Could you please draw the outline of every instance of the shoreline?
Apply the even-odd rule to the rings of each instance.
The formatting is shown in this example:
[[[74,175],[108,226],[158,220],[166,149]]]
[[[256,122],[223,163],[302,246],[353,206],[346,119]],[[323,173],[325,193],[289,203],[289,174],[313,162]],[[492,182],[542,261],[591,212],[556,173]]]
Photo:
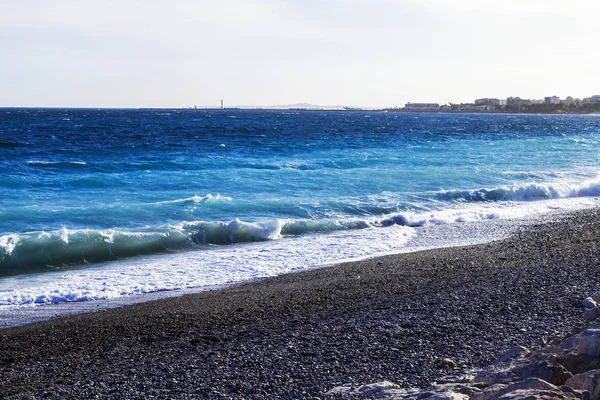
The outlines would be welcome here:
[[[241,285],[250,284],[263,280],[283,275],[300,273],[316,269],[329,268],[342,264],[374,260],[385,257],[445,248],[475,245],[505,239],[525,226],[554,218],[569,211],[558,210],[518,219],[501,219],[482,221],[434,225],[426,225],[414,228],[418,230],[408,239],[404,247],[388,252],[369,255],[312,265],[300,270],[290,271],[269,277],[268,276],[228,283],[156,291],[131,295],[125,295],[113,298],[82,301],[71,301],[43,304],[6,306],[0,309],[0,329],[9,328],[28,324],[41,322],[61,317],[122,307],[145,302],[166,299],[185,295],[217,290],[225,290]]]
[[[105,398],[162,396],[172,398],[316,398],[335,386],[391,380],[405,387],[422,387],[446,374],[458,375],[483,366],[513,345],[535,346],[539,341],[564,336],[584,319],[580,300],[600,286],[600,209],[596,208],[557,215],[556,219],[524,226],[510,238],[488,243],[404,253],[278,276],[219,290],[186,295],[0,330],[1,396],[23,399],[47,394],[47,398],[87,398],[98,394]],[[449,372],[439,361],[447,357],[457,361],[457,367]]]

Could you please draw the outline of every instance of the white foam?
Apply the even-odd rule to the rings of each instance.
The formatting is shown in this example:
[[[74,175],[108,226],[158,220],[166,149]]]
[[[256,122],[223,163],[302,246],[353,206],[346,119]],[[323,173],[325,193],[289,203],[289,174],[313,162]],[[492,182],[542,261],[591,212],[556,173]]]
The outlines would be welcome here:
[[[426,212],[407,212],[399,214],[393,218],[401,218],[403,224],[410,226],[437,225],[501,219],[521,219],[535,216],[558,210],[566,211],[592,207],[596,205],[597,201],[593,198],[589,197],[579,197],[570,199],[558,199],[533,202],[515,202],[471,203],[451,208]]]
[[[267,223],[250,223],[235,221],[230,223],[232,232],[246,231],[252,236],[275,240],[233,245],[212,246],[207,250],[140,258],[96,265],[81,269],[50,273],[22,275],[4,278],[0,282],[0,308],[52,303],[108,299],[130,295],[177,289],[209,287],[240,282],[309,268],[382,255],[452,245],[483,242],[500,238],[505,233],[480,234],[487,229],[473,228],[474,224],[489,220],[525,219],[558,210],[566,211],[597,206],[598,202],[595,198],[575,198],[519,203],[514,202],[465,204],[461,207],[421,213],[414,212],[402,214],[403,221],[413,226],[432,226],[451,227],[439,231],[400,225],[348,230],[317,234],[306,234],[294,237],[281,237],[282,221],[271,221]],[[15,239],[4,236],[0,240],[0,245],[5,250],[16,244]],[[460,238],[459,241],[440,236],[441,231]]]
[[[16,234],[10,234],[6,235],[0,236],[0,254],[9,255],[12,253],[20,240],[20,236]]]
[[[548,199],[555,199],[570,198],[600,195],[600,176],[580,182],[561,181],[547,182],[536,182],[517,184],[510,186],[504,186],[492,188],[487,188],[475,190],[452,190],[438,192],[441,198],[464,200],[471,201],[475,200],[484,201],[488,200],[497,201],[536,201]]]
[[[122,296],[167,290],[228,284],[295,271],[312,267],[400,251],[414,232],[413,228],[395,226],[386,228],[374,228],[317,235],[307,235],[295,238],[286,238],[273,241],[218,247],[212,250],[189,252],[172,255],[148,257],[99,265],[83,269],[60,272],[10,277],[0,281],[0,307],[106,299]]]
[[[86,162],[82,161],[64,161],[57,162],[53,161],[35,160],[29,160],[28,159],[27,164],[32,165],[61,165],[65,164],[82,165],[87,165]]]
[[[223,196],[219,194],[213,195],[210,193],[204,196],[196,195],[187,198],[171,200],[164,201],[153,203],[156,204],[162,204],[183,203],[187,203],[191,202],[196,204],[207,203],[227,202],[232,201],[232,198],[227,196]]]
[[[248,236],[266,240],[274,240],[280,238],[282,229],[284,225],[284,220],[275,220],[257,223],[252,223],[244,222],[238,219],[237,219],[226,225],[231,232],[230,239],[233,243],[234,239],[234,234],[244,234]]]

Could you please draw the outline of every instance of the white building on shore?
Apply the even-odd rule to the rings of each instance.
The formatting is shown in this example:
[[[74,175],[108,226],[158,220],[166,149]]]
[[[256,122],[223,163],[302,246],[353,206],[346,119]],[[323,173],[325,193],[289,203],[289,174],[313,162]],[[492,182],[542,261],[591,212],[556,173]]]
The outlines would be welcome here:
[[[506,100],[502,100],[497,98],[479,98],[481,99],[476,99],[474,102],[475,105],[498,106],[506,105]]]

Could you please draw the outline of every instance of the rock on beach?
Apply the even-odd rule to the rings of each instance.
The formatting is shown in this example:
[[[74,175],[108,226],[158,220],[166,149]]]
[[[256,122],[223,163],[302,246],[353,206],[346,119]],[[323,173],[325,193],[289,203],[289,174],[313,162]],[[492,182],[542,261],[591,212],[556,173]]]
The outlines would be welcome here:
[[[381,399],[396,399],[415,400],[428,399],[501,400],[524,399],[532,400],[541,399],[569,399],[600,400],[600,323],[588,326],[579,333],[574,334],[560,341],[560,346],[548,344],[537,350],[531,351],[521,346],[513,347],[489,365],[479,371],[471,378],[454,383],[436,384],[419,391],[408,391],[386,381],[378,384],[362,386],[355,390],[344,391],[339,388],[333,389],[326,394],[342,394],[355,397],[366,397],[372,394]],[[381,388],[380,390],[369,392],[370,387]]]

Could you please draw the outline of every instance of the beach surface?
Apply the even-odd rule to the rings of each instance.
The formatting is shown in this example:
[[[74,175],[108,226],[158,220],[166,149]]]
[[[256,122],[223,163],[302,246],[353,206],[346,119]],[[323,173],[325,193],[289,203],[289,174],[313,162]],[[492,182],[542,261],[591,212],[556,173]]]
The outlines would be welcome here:
[[[422,387],[445,376],[458,376],[485,365],[515,344],[531,347],[551,338],[564,336],[583,322],[582,299],[600,287],[600,209],[591,209],[552,216],[541,222],[523,226],[509,238],[489,243],[388,256],[275,277],[220,290],[192,294],[72,316],[0,330],[0,398],[8,398],[206,398],[326,398],[325,392],[336,386],[365,384],[386,379],[407,387]],[[459,365],[449,370],[443,358],[451,358]]]

